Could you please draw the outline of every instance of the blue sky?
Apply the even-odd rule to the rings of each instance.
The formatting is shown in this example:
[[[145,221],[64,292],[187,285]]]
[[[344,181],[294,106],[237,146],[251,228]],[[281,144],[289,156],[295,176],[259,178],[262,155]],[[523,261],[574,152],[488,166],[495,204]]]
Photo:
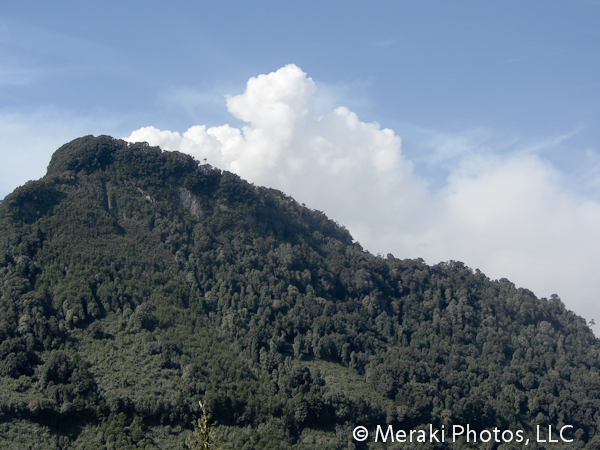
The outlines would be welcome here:
[[[147,139],[166,148],[179,148],[258,183],[279,188],[344,224],[368,251],[402,257],[424,257],[429,264],[454,258],[495,278],[506,277],[544,297],[557,292],[569,307],[588,318],[600,318],[596,292],[600,291],[600,144],[600,1],[430,1],[326,2],[226,1],[120,2],[106,1],[14,2],[2,6],[0,20],[0,199],[27,180],[42,177],[53,151],[68,140],[88,134]]]

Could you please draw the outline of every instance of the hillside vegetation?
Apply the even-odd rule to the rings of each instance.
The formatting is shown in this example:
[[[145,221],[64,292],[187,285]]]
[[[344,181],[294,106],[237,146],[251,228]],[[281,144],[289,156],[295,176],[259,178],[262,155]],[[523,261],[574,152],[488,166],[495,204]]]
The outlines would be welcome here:
[[[548,448],[600,448],[600,366],[598,342],[582,318],[567,310],[559,298],[541,299],[503,279],[496,282],[456,261],[430,266],[421,261],[371,255],[355,243],[346,229],[281,192],[257,186],[180,153],[103,137],[87,136],[62,146],[53,156],[45,177],[18,188],[0,203],[0,447],[19,449],[182,449],[200,414],[199,399],[214,420],[218,447],[224,449],[332,449],[401,448],[398,444],[353,440],[352,431],[359,424],[371,430],[380,425],[404,430],[469,424],[472,429],[524,430],[533,440],[537,427],[573,425],[568,434],[574,443],[546,444]],[[414,448],[472,448],[464,442],[412,444]],[[476,444],[477,448],[498,448],[498,443]],[[499,448],[522,448],[514,441]],[[533,441],[528,448],[547,448]]]

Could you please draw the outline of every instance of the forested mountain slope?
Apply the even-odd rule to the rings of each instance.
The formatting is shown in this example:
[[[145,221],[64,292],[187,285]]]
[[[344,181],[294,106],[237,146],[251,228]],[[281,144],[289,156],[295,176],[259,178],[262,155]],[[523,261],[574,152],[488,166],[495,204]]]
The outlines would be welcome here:
[[[522,430],[532,439],[529,448],[600,448],[600,346],[584,320],[565,308],[559,298],[541,299],[503,279],[496,282],[456,261],[428,267],[422,260],[403,260],[366,253],[344,228],[276,190],[257,187],[181,153],[90,135],[67,144],[55,152],[45,177],[18,188],[0,203],[0,444],[1,448],[180,449],[199,414],[198,399],[216,421],[220,449],[310,449],[399,448],[397,443],[356,442],[351,433],[358,424],[373,430],[378,425],[404,430],[459,425],[476,429]],[[567,434],[572,443],[533,443],[538,427],[573,425]],[[414,448],[470,448],[466,442],[428,442]],[[523,448],[514,441],[500,448]],[[498,448],[493,442],[474,447]]]

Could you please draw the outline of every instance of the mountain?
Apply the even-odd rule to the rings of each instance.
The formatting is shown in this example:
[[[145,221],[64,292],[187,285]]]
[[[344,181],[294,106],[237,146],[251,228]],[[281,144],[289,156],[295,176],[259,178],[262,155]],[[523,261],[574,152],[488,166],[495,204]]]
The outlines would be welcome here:
[[[0,444],[1,448],[98,449],[181,449],[201,415],[200,400],[213,420],[214,444],[223,449],[334,449],[399,448],[400,429],[414,438],[407,448],[522,448],[518,435],[530,440],[529,448],[600,448],[600,345],[582,318],[567,310],[558,297],[540,298],[505,279],[493,280],[457,261],[428,266],[423,261],[375,256],[363,250],[344,227],[276,190],[259,187],[179,152],[165,152],[144,143],[132,144],[106,136],[88,136],[69,142],[54,153],[45,176],[16,189],[0,203]],[[352,436],[356,426],[365,426],[371,435],[362,442]],[[434,430],[446,431],[445,440],[439,443],[429,435]],[[384,443],[376,428],[395,432]],[[473,430],[452,441],[450,431]]]

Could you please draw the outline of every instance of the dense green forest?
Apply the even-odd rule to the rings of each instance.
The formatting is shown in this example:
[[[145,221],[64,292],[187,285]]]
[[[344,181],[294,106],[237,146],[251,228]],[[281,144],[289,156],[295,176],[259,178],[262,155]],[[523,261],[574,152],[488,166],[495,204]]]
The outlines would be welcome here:
[[[101,136],[86,136],[62,146],[52,157],[46,176],[17,189],[0,203],[0,447],[10,449],[182,449],[202,415],[199,400],[216,423],[212,426],[214,449],[523,448],[523,443],[449,441],[405,444],[353,439],[355,426],[416,430],[469,425],[473,430],[521,430],[531,439],[528,448],[600,448],[600,363],[598,342],[582,318],[567,310],[558,297],[539,299],[505,279],[495,281],[457,261],[428,266],[422,261],[366,253],[344,227],[276,190],[259,187],[184,154]],[[567,434],[572,443],[534,443],[538,425],[546,441],[548,426],[556,430],[571,424]]]

